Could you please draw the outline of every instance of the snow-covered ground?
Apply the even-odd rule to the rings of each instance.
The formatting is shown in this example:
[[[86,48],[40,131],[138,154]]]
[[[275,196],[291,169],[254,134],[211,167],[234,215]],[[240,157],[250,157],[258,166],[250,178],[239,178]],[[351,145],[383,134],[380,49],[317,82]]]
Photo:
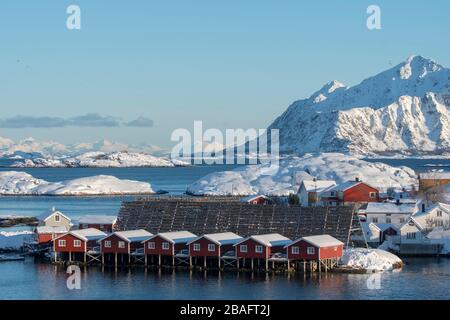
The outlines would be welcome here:
[[[269,164],[257,165],[252,165],[230,171],[214,173],[208,175],[191,184],[188,188],[189,193],[197,195],[235,195],[240,196],[260,194],[279,196],[285,196],[298,191],[302,179],[313,176],[321,180],[334,180],[338,183],[353,180],[358,177],[365,182],[383,190],[391,187],[398,188],[407,187],[417,183],[415,171],[407,167],[394,167],[381,163],[371,163],[352,156],[336,153],[325,153],[317,155],[309,154],[300,158],[296,157],[281,160],[279,170],[272,171]]]
[[[173,161],[167,158],[157,157],[144,153],[122,152],[104,153],[106,152],[90,152],[78,156],[66,158],[41,158],[27,159],[15,162],[12,167],[26,168],[35,167],[166,167],[185,166],[190,164],[177,160]]]
[[[389,252],[383,250],[377,249],[355,248],[350,248],[345,250],[342,258],[340,262],[340,266],[348,267],[354,269],[361,269],[369,271],[386,271],[401,267],[403,263],[401,259],[395,255]]]
[[[17,250],[21,248],[22,247],[25,240],[30,240],[33,236],[33,232],[29,231],[6,232],[2,231],[1,230],[0,235],[0,249],[5,250]]]
[[[102,175],[58,182],[49,182],[42,179],[38,179],[24,172],[7,171],[9,172],[0,172],[0,195],[55,195],[60,196],[65,195],[69,196],[94,195],[113,195],[136,194],[150,194],[155,193],[149,183],[129,180],[122,180],[115,177]]]

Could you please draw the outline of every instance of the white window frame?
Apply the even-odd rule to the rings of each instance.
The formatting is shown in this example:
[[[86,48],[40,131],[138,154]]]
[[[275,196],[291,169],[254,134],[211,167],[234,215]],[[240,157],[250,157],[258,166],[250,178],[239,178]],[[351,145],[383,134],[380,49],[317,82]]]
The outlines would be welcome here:
[[[126,247],[125,242],[126,241],[119,241],[118,244],[118,248],[123,249]]]
[[[66,247],[66,240],[62,239],[60,240],[58,240],[58,246],[61,247]]]
[[[307,254],[310,255],[314,255],[315,253],[315,247],[307,247]]]
[[[162,250],[170,250],[170,246],[169,242],[163,242],[162,245]]]
[[[56,215],[55,216],[55,222],[60,222],[60,215],[58,214]]]
[[[79,248],[81,248],[82,244],[81,240],[75,239],[73,242],[74,247]]]
[[[442,212],[443,211],[439,210],[437,212],[437,217],[442,217]]]
[[[407,236],[407,239],[411,240],[415,240],[416,238],[416,232],[408,232],[406,236]]]
[[[392,223],[392,221],[391,217],[386,217],[386,223]]]
[[[240,245],[240,252],[243,253],[247,253],[248,251],[248,246],[246,245]]]
[[[105,241],[104,242],[104,247],[107,248],[111,248],[112,246],[112,245],[111,241],[107,240]]]
[[[263,246],[261,245],[256,245],[255,248],[255,253],[263,253]]]
[[[193,246],[193,251],[199,252],[201,250],[201,246],[200,243],[194,243]]]
[[[147,249],[154,250],[156,249],[156,245],[154,241],[149,241],[147,247],[149,248]]]
[[[297,255],[300,253],[300,248],[297,246],[292,246],[291,249],[291,253]]]
[[[212,243],[208,244],[208,252],[215,252],[216,250],[216,245],[214,244],[210,244]]]
[[[379,219],[378,221],[378,217],[372,217],[372,223],[378,223]]]
[[[377,195],[377,193],[375,192],[371,192],[370,191],[369,196],[371,199],[376,199]]]

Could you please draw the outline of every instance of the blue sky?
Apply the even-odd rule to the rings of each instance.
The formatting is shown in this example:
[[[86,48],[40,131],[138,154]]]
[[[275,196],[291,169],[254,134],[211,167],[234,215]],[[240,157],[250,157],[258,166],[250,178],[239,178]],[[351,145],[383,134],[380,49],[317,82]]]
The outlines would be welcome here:
[[[206,128],[264,128],[294,100],[309,96],[326,82],[335,79],[347,85],[353,85],[406,59],[410,54],[419,54],[436,60],[443,65],[450,66],[450,43],[447,39],[450,31],[450,1],[354,1],[246,0],[215,1],[211,0],[112,1],[94,0],[42,0],[38,1],[4,0],[0,5],[0,40],[2,44],[0,55],[0,123],[16,116],[57,118],[66,124],[88,114],[116,121],[117,127],[63,125],[56,128],[0,128],[0,136],[18,139],[30,136],[40,139],[51,139],[66,143],[107,139],[128,143],[149,143],[169,147],[171,130],[178,128],[192,128],[194,120],[203,120]],[[382,30],[370,31],[366,28],[366,8],[372,4],[380,5],[382,12]],[[71,31],[66,28],[66,8],[71,4],[80,5],[82,17],[82,29]],[[139,118],[153,122],[153,126],[133,126],[125,125]]]

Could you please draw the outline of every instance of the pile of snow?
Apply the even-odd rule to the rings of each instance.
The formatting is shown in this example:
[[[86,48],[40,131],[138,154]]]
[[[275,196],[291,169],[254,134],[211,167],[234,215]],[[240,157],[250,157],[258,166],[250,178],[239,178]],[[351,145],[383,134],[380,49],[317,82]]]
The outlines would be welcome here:
[[[60,196],[102,195],[150,194],[155,193],[149,183],[129,180],[122,180],[115,177],[102,175],[58,182],[49,182],[42,179],[38,179],[24,172],[19,172],[9,171],[7,172],[0,172],[0,195],[51,195]]]
[[[354,269],[360,269],[370,271],[386,271],[395,269],[400,267],[404,264],[401,259],[395,255],[389,252],[383,250],[377,249],[354,248],[350,248],[345,250],[342,258],[341,257],[340,265],[346,267]]]
[[[31,240],[33,236],[33,232],[29,231],[18,231],[16,232],[0,232],[0,249],[5,250],[16,250],[20,249],[23,245],[24,241],[26,241]]]
[[[315,177],[321,180],[334,180],[338,183],[353,180],[357,177],[367,183],[384,191],[390,188],[399,188],[408,187],[417,183],[415,171],[407,167],[394,167],[381,163],[372,163],[347,155],[335,153],[326,153],[318,155],[308,154],[301,158],[296,157],[280,160],[279,170],[272,171],[269,164],[252,165],[228,171],[209,174],[195,182],[188,187],[188,192],[195,195],[227,196],[231,195],[242,196],[261,194],[276,196],[285,196],[298,191],[302,177]]]
[[[185,166],[189,164],[178,160],[173,161],[167,158],[153,156],[148,154],[127,152],[114,152],[110,153],[100,152],[89,152],[78,156],[60,159],[48,158],[27,159],[23,161],[15,162],[12,167],[26,168],[35,167],[93,167],[97,168],[118,167],[166,167]]]
[[[280,151],[284,153],[293,153],[300,154],[315,152],[348,152],[361,155],[384,155],[389,156],[401,154],[410,155],[445,154],[450,156],[450,69],[445,68],[431,60],[416,56],[386,71],[362,81],[359,85],[349,88],[336,81],[329,83],[309,98],[294,102],[282,115],[273,122],[269,129],[280,129]]]

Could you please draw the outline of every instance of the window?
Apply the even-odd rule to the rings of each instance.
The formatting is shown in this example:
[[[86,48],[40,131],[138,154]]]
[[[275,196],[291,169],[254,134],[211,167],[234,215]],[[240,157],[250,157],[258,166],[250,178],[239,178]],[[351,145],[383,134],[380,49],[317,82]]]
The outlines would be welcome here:
[[[262,253],[263,251],[263,246],[259,245],[256,245],[255,248],[255,252],[258,253]]]
[[[378,217],[373,217],[372,220],[373,223],[378,223]]]
[[[125,248],[125,242],[123,241],[119,241],[118,244],[118,248]]]
[[[436,220],[436,226],[439,227],[443,227],[444,225],[443,221],[441,220]]]
[[[315,248],[313,247],[308,247],[307,250],[307,254],[310,255],[314,255],[315,253]]]
[[[60,220],[60,216],[59,215],[55,215],[55,222],[59,222]]]
[[[443,211],[439,210],[437,212],[437,217],[442,217],[442,212]]]
[[[375,199],[377,196],[376,192],[370,192],[369,195],[371,199]]]
[[[58,242],[58,246],[61,247],[66,247],[66,240],[59,240]]]
[[[247,245],[240,245],[240,251],[243,253],[247,253]]]
[[[201,247],[199,243],[194,243],[193,248],[193,250],[198,252],[199,251],[201,250]]]
[[[104,243],[104,247],[107,248],[111,248],[111,241],[105,241]]]
[[[155,242],[148,242],[148,249],[154,250],[155,248]]]
[[[333,191],[330,192],[331,197],[334,197],[335,196],[335,192]]]
[[[208,251],[211,252],[215,252],[215,244],[208,244]]]
[[[391,223],[391,217],[387,217],[386,219],[386,223]]]
[[[163,242],[162,245],[162,249],[165,250],[169,250],[170,246],[168,242]]]
[[[405,218],[400,218],[400,223],[404,223],[405,222]]]
[[[298,246],[293,246],[291,249],[291,253],[294,254],[299,254],[300,251]]]
[[[416,239],[416,233],[414,232],[408,232],[407,235],[407,239]]]
[[[81,247],[81,240],[74,240],[74,247]]]

